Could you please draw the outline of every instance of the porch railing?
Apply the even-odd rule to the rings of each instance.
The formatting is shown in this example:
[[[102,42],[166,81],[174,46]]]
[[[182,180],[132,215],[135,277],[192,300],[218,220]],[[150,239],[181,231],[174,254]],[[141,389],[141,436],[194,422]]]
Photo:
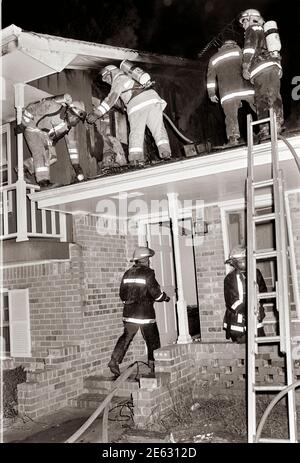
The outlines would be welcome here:
[[[61,241],[67,241],[66,220],[66,216],[64,213],[50,210],[40,209],[37,207],[37,203],[28,198],[28,194],[31,194],[40,189],[39,185],[28,184],[23,181],[17,181],[17,182],[0,188],[1,218],[0,227],[1,225],[0,236],[1,241],[14,238],[18,241],[25,241],[32,237],[55,238]]]

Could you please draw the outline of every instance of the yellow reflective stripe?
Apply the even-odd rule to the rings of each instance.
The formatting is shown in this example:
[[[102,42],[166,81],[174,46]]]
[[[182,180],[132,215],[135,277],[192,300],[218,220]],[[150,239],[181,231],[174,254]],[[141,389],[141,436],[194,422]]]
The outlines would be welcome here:
[[[69,155],[70,159],[78,159],[79,157],[78,153],[76,154],[71,154]]]
[[[272,61],[270,62],[264,63],[255,68],[250,74],[250,78],[254,77],[254,76],[262,70],[274,65],[276,65],[281,71],[282,69],[282,68],[280,64],[276,62]]]
[[[159,146],[165,144],[169,144],[169,141],[167,139],[163,139],[157,142],[157,146]]]
[[[246,48],[243,50],[243,54],[253,54],[255,53],[255,49],[253,48]]]
[[[243,321],[243,315],[242,314],[238,314],[237,321],[238,323],[242,323]]]
[[[146,280],[141,278],[127,278],[123,280],[124,285],[125,284],[132,283],[142,284],[146,284]]]
[[[130,148],[129,151],[129,153],[141,153],[143,152],[143,148]]]
[[[165,293],[161,292],[160,296],[154,300],[158,302],[163,298],[164,294]]]
[[[232,99],[232,98],[246,96],[254,95],[254,90],[245,90],[243,91],[239,91],[228,94],[221,98],[221,104],[225,101]]]
[[[153,98],[135,105],[128,111],[128,115],[132,114],[132,113],[141,109],[149,105],[157,103],[162,103],[161,99]]]
[[[263,30],[263,27],[258,25],[256,26],[252,26],[252,29],[256,31],[257,30]]]
[[[244,331],[244,328],[236,325],[231,325],[230,327],[231,331],[235,331],[242,332]]]
[[[212,66],[213,66],[218,63],[218,62],[231,57],[236,57],[240,56],[240,52],[238,51],[234,51],[226,53],[225,53],[220,56],[219,56],[212,61]]]
[[[237,281],[237,282],[239,298],[231,307],[234,311],[243,301],[243,287],[241,279],[239,274],[236,275]]]
[[[49,170],[49,168],[47,167],[38,167],[34,170],[36,170],[36,172],[48,172]]]
[[[207,82],[207,87],[208,89],[213,88],[217,87],[216,86],[216,83],[214,82],[209,82],[208,84]]]
[[[133,323],[140,324],[144,324],[155,323],[156,320],[154,319],[142,319],[127,317],[123,317],[123,321]]]

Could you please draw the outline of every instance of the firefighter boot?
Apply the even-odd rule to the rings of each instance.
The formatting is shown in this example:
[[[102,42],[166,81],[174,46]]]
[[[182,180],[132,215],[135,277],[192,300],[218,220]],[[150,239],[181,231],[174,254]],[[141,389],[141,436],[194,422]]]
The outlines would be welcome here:
[[[85,179],[84,176],[82,169],[79,164],[73,164],[73,166],[76,176],[76,181],[75,179],[76,184],[77,182],[81,182]]]
[[[259,132],[258,135],[259,143],[260,143],[270,138],[270,136],[269,127],[267,125],[263,125],[263,127],[261,127]]]
[[[237,146],[238,145],[240,141],[240,137],[238,136],[229,136],[228,143],[228,145],[235,146]]]
[[[116,376],[120,376],[120,372],[119,365],[116,361],[116,360],[112,358],[108,364],[109,365],[107,365],[112,373]]]

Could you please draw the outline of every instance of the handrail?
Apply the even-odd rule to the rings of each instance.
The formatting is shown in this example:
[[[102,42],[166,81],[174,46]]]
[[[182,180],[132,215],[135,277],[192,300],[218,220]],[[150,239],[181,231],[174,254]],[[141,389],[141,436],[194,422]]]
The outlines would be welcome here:
[[[300,380],[297,380],[291,384],[286,387],[278,393],[270,403],[266,409],[261,419],[256,433],[255,442],[258,443],[262,432],[263,427],[270,413],[273,408],[283,396],[287,394],[289,391],[294,390],[300,386]]]
[[[12,184],[0,186],[0,191],[6,191],[15,190],[17,185],[16,183],[12,183]],[[26,189],[31,189],[40,190],[40,186],[39,185],[26,183]]]
[[[70,437],[64,443],[74,443],[89,427],[98,417],[104,410],[103,429],[103,438],[108,441],[107,434],[108,408],[109,403],[117,391],[121,383],[123,383],[130,375],[132,373],[137,362],[135,362],[127,368],[114,382],[115,387],[106,397],[103,401],[92,414],[78,430]]]

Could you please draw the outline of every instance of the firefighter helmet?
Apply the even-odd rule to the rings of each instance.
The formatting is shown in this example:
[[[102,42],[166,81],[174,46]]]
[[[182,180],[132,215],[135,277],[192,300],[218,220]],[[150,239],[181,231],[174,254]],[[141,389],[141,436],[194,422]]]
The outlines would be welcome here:
[[[239,19],[240,24],[243,25],[244,21],[247,20],[249,21],[249,25],[256,24],[254,23],[262,25],[264,21],[259,11],[255,9],[247,9],[240,14]]]
[[[136,261],[143,259],[147,257],[152,257],[155,253],[155,251],[147,247],[137,247],[134,251],[132,259],[130,260],[131,262]]]
[[[227,260],[226,259],[225,264],[228,264],[240,270],[245,270],[246,264],[246,250],[244,246],[240,245],[238,245],[232,249]]]
[[[108,65],[103,68],[103,69],[100,73],[100,74],[102,78],[102,79],[108,75],[109,74],[111,74],[111,72],[118,69],[115,65]]]

